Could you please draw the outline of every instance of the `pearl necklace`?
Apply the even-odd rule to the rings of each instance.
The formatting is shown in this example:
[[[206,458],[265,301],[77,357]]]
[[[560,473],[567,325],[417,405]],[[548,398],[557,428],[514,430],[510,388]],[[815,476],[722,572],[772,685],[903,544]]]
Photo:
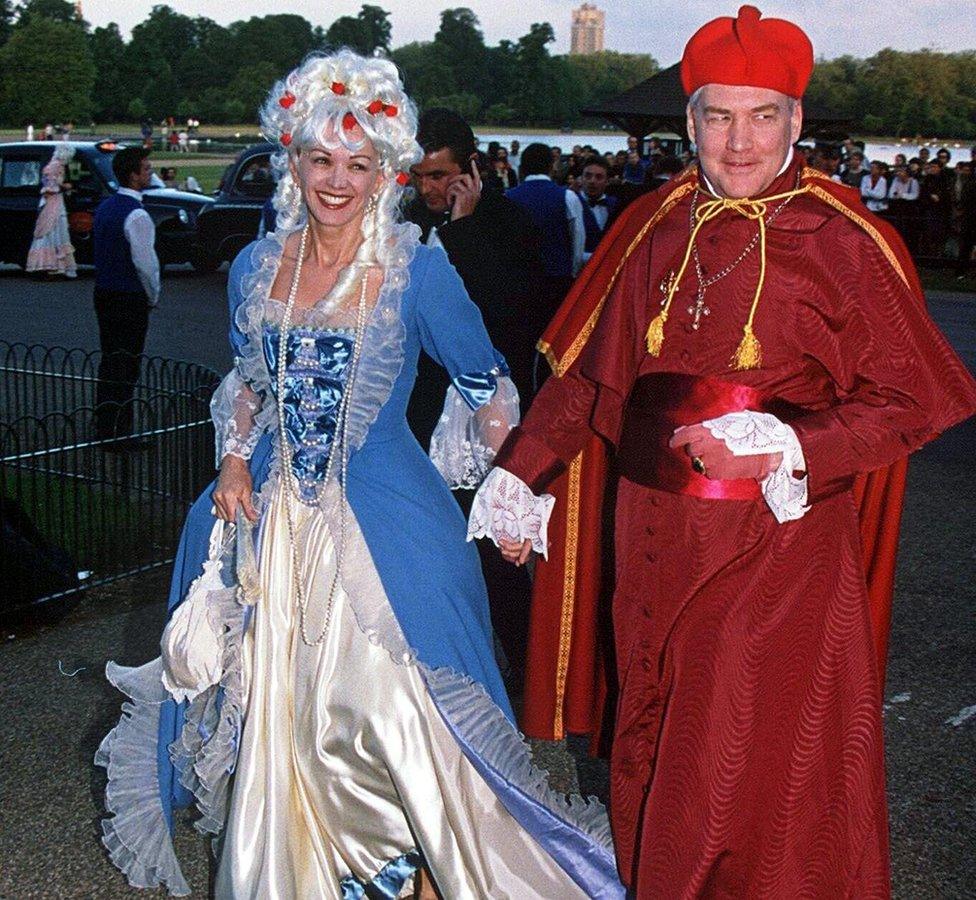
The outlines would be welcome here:
[[[284,400],[286,383],[287,339],[298,291],[309,229],[307,224],[302,233],[288,297],[279,330],[276,379],[279,443],[281,449],[285,507],[291,555],[293,584],[299,609],[299,626],[302,639],[307,646],[314,646],[323,643],[331,623],[345,545],[345,488],[347,475],[348,451],[346,436],[351,396],[360,359],[366,322],[366,302],[369,266],[365,264],[361,284],[353,352],[348,367],[348,374],[337,414],[336,429],[319,494],[329,484],[337,454],[341,456],[339,486],[339,536],[336,545],[335,569],[327,596],[324,624],[314,640],[309,638],[306,625],[308,598],[302,584],[293,513],[293,493],[297,493],[292,465],[292,450],[286,431]]]

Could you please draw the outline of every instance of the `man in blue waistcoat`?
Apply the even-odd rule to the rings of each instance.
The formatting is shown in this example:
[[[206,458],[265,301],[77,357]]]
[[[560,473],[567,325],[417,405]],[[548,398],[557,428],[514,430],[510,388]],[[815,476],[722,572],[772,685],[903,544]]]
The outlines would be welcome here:
[[[524,208],[535,223],[541,235],[541,246],[544,276],[542,280],[541,296],[533,309],[527,311],[532,320],[530,332],[539,337],[572,285],[574,278],[582,266],[585,243],[585,230],[581,201],[575,193],[555,183],[549,175],[552,164],[549,146],[539,143],[533,143],[526,147],[521,156],[520,175],[522,183],[506,192],[506,196]]]
[[[609,163],[601,156],[589,156],[585,162],[581,174],[582,189],[579,193],[582,206],[585,235],[584,262],[588,260],[595,250],[607,228],[614,218],[619,204],[619,199],[606,195],[606,188],[609,180],[610,168]]]
[[[113,158],[112,167],[119,186],[118,191],[102,201],[95,213],[93,231],[95,274],[94,305],[98,321],[101,352],[96,393],[96,434],[99,439],[109,441],[104,448],[112,450],[138,449],[145,445],[133,436],[133,390],[139,375],[139,358],[143,350],[150,310],[158,304],[160,289],[160,266],[154,249],[155,233],[153,222],[142,204],[142,191],[149,186],[152,173],[149,151],[141,146],[121,149]]]

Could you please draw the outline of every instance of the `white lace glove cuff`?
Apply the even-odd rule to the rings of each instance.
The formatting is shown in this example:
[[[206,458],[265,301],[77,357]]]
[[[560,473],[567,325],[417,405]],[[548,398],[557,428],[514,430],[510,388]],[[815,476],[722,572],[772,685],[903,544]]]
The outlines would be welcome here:
[[[794,430],[771,414],[747,411],[728,414],[702,423],[714,437],[721,439],[732,453],[737,456],[782,453],[782,461],[779,467],[761,482],[762,493],[775,518],[781,523],[801,518],[808,510],[808,481],[806,476],[800,479],[794,477],[793,472],[807,470],[802,449]]]
[[[523,481],[504,469],[496,467],[491,470],[474,497],[469,518],[467,538],[471,540],[475,538],[488,537],[498,546],[500,537],[515,541],[531,540],[533,550],[547,559],[548,545],[547,530],[555,499],[551,494],[535,495]]]

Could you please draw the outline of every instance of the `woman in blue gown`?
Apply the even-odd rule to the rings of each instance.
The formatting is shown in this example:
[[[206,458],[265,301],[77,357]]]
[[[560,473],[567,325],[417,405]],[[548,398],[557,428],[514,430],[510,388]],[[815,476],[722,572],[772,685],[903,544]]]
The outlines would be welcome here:
[[[418,896],[447,898],[620,897],[606,817],[598,802],[554,795],[518,733],[494,659],[487,599],[476,553],[448,487],[475,487],[517,415],[518,399],[458,276],[441,250],[419,245],[417,229],[397,219],[406,173],[421,154],[415,141],[416,115],[391,62],[341,52],[311,57],[273,90],[261,114],[265,134],[279,142],[276,231],[242,251],[228,275],[234,366],[213,399],[220,477],[190,511],[178,555],[161,658],[135,669],[108,664],[108,678],[128,696],[119,725],[102,742],[96,761],[108,769],[103,843],[133,885],[189,894],[172,847],[173,808],[196,803],[199,830],[216,835],[218,898],[341,898]],[[405,410],[422,350],[446,367],[453,381],[428,458],[406,426]]]

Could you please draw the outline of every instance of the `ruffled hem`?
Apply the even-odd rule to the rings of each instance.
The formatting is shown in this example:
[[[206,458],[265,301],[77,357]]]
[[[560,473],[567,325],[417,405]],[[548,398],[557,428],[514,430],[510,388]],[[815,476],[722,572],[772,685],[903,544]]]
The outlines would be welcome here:
[[[613,858],[613,844],[609,821],[603,804],[594,796],[586,798],[578,794],[561,794],[549,787],[549,773],[533,764],[530,747],[521,734],[498,707],[480,683],[447,667],[432,669],[420,664],[424,680],[442,715],[482,762],[508,783],[542,806],[559,815],[564,822],[591,838]]]
[[[177,860],[161,803],[156,760],[160,704],[166,697],[160,680],[161,662],[157,661],[136,669],[128,669],[109,663],[106,669],[107,680],[132,699],[122,705],[123,715],[119,723],[103,740],[95,756],[95,764],[106,768],[108,779],[104,804],[111,817],[102,821],[102,841],[114,865],[121,870],[133,888],[150,888],[164,885],[172,896],[187,896],[191,893]]]
[[[547,772],[534,766],[528,744],[480,683],[448,667],[433,669],[420,662],[408,644],[386,595],[362,533],[347,507],[345,554],[342,572],[343,587],[359,628],[371,643],[383,647],[397,665],[417,665],[435,705],[471,762],[505,784],[499,798],[517,821],[521,812],[505,802],[515,797],[522,812],[527,805],[541,811],[544,835],[559,827],[578,834],[572,841],[584,847],[589,869],[604,886],[593,896],[618,898],[612,843],[606,812],[599,800],[559,794],[549,787]],[[138,669],[107,668],[108,679],[132,699],[123,706],[123,718],[101,747],[95,762],[110,769],[106,806],[116,816],[103,824],[112,860],[137,888],[165,883],[174,896],[189,893],[178,866],[163,814],[156,775],[159,705],[169,697],[162,683],[162,662],[157,660]],[[221,681],[197,696],[187,707],[184,729],[168,749],[181,784],[194,795],[201,817],[194,825],[202,834],[219,835],[225,823],[247,703],[241,649],[247,622],[247,607],[238,599],[242,593],[227,589],[210,591],[208,602],[210,620],[224,635]],[[265,509],[274,496],[281,478],[272,475],[263,486],[258,502]],[[331,509],[338,509],[338,487],[332,485]],[[220,548],[225,555],[238,542],[225,540]],[[383,598],[383,602],[367,602],[366,598]],[[231,560],[222,557],[228,572]]]

